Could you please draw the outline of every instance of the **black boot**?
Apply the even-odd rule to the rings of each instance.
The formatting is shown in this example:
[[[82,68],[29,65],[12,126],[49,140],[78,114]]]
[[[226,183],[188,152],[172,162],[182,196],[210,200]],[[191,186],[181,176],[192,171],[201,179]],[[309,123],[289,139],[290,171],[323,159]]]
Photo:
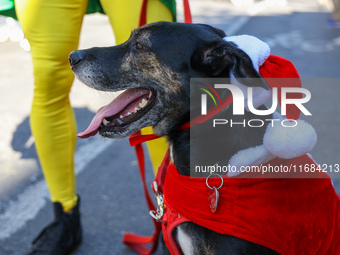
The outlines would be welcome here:
[[[80,215],[79,208],[80,202],[80,198],[78,195],[78,202],[76,206],[72,209],[72,213],[64,213],[61,203],[53,203],[54,209],[55,217],[54,221],[44,228],[32,243],[32,245],[29,251],[26,255],[65,255],[69,254],[81,243],[82,239],[82,230],[80,220]]]

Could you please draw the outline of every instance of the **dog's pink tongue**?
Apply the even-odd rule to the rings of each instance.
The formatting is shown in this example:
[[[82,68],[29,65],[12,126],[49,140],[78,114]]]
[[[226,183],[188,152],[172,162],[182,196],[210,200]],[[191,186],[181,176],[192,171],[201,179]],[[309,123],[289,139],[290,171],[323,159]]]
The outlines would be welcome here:
[[[145,89],[129,89],[122,93],[109,104],[99,109],[88,127],[84,132],[80,132],[77,136],[80,138],[88,138],[88,137],[96,135],[98,133],[98,129],[100,126],[104,118],[109,117],[115,115],[121,111],[129,104],[138,98],[144,95],[148,95],[150,91]]]
[[[113,103],[113,100],[110,104],[99,109],[88,127],[84,132],[80,132],[77,136],[77,137],[82,138],[88,138],[88,137],[96,135],[98,131],[98,129],[102,122],[105,117],[103,115],[105,108],[108,108],[109,110],[109,106]]]

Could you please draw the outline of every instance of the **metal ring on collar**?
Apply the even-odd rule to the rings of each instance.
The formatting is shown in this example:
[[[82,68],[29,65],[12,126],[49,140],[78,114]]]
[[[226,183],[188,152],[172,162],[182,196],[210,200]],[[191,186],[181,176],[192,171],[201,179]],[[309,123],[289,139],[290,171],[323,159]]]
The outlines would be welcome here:
[[[208,183],[209,178],[213,176],[218,176],[221,180],[221,184],[217,189],[217,190],[221,188],[223,184],[223,179],[221,175],[214,173],[215,174],[210,174],[206,179],[206,184],[209,189],[213,189],[212,188]]]

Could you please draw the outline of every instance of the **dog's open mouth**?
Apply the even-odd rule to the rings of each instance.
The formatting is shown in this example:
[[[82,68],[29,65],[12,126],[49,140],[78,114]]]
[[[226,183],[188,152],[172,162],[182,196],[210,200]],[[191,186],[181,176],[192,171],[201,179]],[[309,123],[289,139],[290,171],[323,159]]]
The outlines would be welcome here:
[[[115,132],[120,131],[126,126],[140,119],[151,109],[155,102],[156,92],[146,89],[136,88],[126,90],[122,93],[109,104],[99,109],[96,114],[88,128],[85,131],[78,134],[78,137],[85,138],[96,135],[98,131],[102,134],[104,134],[107,132]]]

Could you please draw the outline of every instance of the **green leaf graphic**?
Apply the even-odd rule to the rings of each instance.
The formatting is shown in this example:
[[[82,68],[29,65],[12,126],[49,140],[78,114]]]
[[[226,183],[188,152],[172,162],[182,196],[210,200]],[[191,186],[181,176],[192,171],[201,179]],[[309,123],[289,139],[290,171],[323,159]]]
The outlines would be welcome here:
[[[202,88],[199,88],[208,94],[213,100],[215,104],[215,107],[217,105],[216,101],[212,94],[207,90]]]

